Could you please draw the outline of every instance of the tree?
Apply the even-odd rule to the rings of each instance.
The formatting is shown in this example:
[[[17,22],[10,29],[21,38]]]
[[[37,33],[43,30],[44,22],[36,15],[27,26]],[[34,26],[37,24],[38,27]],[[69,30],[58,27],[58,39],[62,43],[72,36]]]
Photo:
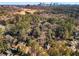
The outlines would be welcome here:
[[[75,27],[75,21],[73,19],[69,19],[68,21],[67,19],[64,25],[65,31],[65,35],[66,37],[64,38],[68,37],[66,38],[70,38],[72,35],[74,31]]]
[[[8,48],[6,41],[2,40],[0,40],[0,53],[5,52]]]
[[[50,48],[48,51],[48,54],[51,56],[58,56],[56,55],[61,56],[63,55],[68,56],[72,55],[73,52],[72,51],[70,47],[69,49],[68,45],[67,47],[65,41],[60,41],[52,40],[52,42],[50,42],[51,47]]]

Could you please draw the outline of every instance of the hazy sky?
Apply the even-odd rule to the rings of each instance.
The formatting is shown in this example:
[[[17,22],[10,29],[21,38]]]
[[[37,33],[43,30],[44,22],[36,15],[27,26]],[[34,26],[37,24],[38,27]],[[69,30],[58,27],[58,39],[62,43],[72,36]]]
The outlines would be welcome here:
[[[79,0],[0,0],[0,2],[79,2]]]
[[[38,2],[60,2],[65,4],[79,4],[79,0],[0,0],[0,5],[19,5],[32,4],[38,4]],[[31,4],[31,2],[32,2],[32,3]],[[70,3],[70,2],[71,2],[72,3]]]

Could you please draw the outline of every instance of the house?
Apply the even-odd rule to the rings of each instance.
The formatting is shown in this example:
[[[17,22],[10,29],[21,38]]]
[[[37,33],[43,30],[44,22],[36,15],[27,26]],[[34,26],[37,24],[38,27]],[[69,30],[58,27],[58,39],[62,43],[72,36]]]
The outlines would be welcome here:
[[[73,33],[74,40],[75,39],[79,39],[79,31],[77,31]]]

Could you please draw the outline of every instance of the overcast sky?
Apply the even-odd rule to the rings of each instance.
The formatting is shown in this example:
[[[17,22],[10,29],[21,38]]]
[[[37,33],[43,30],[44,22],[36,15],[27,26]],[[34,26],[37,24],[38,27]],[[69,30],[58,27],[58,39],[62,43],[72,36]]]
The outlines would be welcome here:
[[[0,0],[0,2],[79,2],[79,0]]]

